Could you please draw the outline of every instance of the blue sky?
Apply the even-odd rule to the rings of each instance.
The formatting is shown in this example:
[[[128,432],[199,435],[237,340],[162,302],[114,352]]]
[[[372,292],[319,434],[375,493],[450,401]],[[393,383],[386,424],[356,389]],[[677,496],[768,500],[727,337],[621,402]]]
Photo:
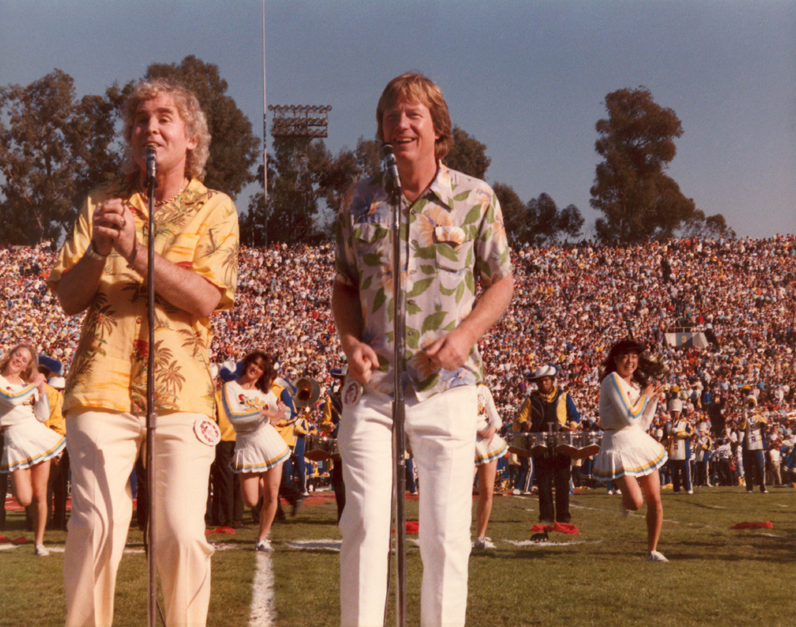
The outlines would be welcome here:
[[[590,226],[598,215],[588,205],[597,161],[595,122],[605,115],[604,96],[615,89],[647,86],[658,104],[675,109],[685,129],[669,173],[707,215],[722,213],[740,236],[766,237],[796,231],[796,2],[781,0],[563,0],[548,2],[509,0],[397,0],[387,3],[359,0],[266,0],[267,99],[269,104],[331,104],[328,146],[333,152],[375,135],[375,105],[384,86],[393,76],[410,69],[422,71],[439,83],[448,101],[453,121],[485,144],[492,161],[486,180],[511,184],[524,201],[548,192],[560,207],[575,203]],[[139,78],[151,62],[178,62],[189,54],[218,65],[233,98],[252,122],[255,133],[262,133],[262,3],[258,0],[47,0],[2,0],[0,7],[0,84],[27,84],[58,68],[73,76],[78,94],[101,93],[109,84]]]

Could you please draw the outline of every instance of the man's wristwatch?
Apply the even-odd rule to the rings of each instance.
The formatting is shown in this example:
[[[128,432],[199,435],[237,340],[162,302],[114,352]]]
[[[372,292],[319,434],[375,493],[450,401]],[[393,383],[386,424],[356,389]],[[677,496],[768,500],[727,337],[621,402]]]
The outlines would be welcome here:
[[[106,261],[109,254],[103,255],[99,253],[95,250],[93,239],[86,251],[85,256],[97,260]]]

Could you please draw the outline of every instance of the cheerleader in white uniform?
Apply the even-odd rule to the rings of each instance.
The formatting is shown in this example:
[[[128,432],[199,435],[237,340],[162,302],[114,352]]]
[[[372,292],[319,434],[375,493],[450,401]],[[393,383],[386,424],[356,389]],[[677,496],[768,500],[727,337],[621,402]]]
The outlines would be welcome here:
[[[284,418],[286,406],[278,400],[270,388],[276,377],[274,361],[263,352],[256,351],[243,358],[242,373],[237,380],[226,383],[223,389],[223,407],[236,432],[236,446],[232,464],[233,471],[240,474],[243,497],[247,506],[255,508],[262,492],[263,502],[260,514],[258,539],[255,546],[256,550],[269,552],[273,550],[267,537],[274,519],[278,504],[278,497],[282,471],[281,466],[290,455],[290,450],[273,425]]]
[[[494,548],[494,544],[485,535],[491,513],[497,465],[499,459],[507,453],[507,443],[496,433],[502,425],[502,421],[496,409],[491,392],[485,385],[479,384],[477,388],[478,414],[475,462],[478,478],[478,486],[479,494],[476,520],[477,528],[476,539],[473,544],[474,549]]]
[[[50,554],[43,544],[47,515],[46,495],[51,460],[65,448],[65,439],[42,424],[50,417],[50,410],[44,386],[45,376],[37,372],[37,354],[30,345],[20,344],[11,351],[0,364],[0,427],[3,431],[5,440],[0,467],[1,473],[10,473],[16,497],[21,506],[35,505],[33,511],[36,555],[45,556]]]
[[[601,450],[595,457],[594,476],[604,482],[613,480],[620,486],[623,507],[629,516],[629,510],[638,511],[646,498],[647,505],[648,561],[668,561],[657,549],[663,518],[658,469],[667,461],[665,448],[647,433],[654,417],[661,389],[661,384],[648,380],[652,376],[660,374],[661,366],[647,359],[643,354],[645,347],[633,340],[625,339],[614,345],[604,363],[599,405],[600,420],[604,431]]]

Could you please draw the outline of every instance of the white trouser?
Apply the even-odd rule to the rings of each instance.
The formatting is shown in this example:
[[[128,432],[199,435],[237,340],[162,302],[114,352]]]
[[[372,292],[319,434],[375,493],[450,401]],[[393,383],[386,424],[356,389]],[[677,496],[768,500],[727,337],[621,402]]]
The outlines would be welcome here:
[[[128,481],[139,453],[146,440],[146,417],[126,413],[89,411],[67,418],[67,445],[71,460],[73,508],[68,527],[64,568],[67,603],[66,627],[106,627],[112,624],[116,575],[127,537],[132,514],[132,498]],[[158,416],[155,445],[155,489],[149,492],[155,504],[155,536],[153,544],[164,597],[167,627],[200,627],[205,626],[210,594],[210,558],[214,549],[206,542],[204,521],[210,466],[214,458],[214,448],[199,441],[192,428],[199,414],[173,413]]]
[[[476,386],[466,386],[449,390],[420,403],[407,399],[405,433],[416,464],[420,487],[419,510],[419,535],[423,572],[421,592],[421,623],[422,627],[461,626],[465,621],[472,507],[472,491],[477,411]],[[393,465],[391,452],[392,400],[385,395],[367,390],[356,404],[344,408],[338,436],[346,493],[346,504],[340,523],[343,539],[341,553],[341,624],[345,627],[382,626],[387,590],[388,554],[391,530],[391,506]]]

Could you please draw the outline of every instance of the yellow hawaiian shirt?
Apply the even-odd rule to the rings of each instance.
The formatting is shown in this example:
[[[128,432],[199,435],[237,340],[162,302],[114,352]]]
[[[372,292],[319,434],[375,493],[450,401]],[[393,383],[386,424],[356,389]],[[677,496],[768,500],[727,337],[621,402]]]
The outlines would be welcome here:
[[[87,410],[105,410],[145,414],[148,350],[147,290],[144,277],[132,270],[117,252],[113,251],[108,258],[97,293],[85,316],[80,341],[67,377],[63,410],[64,415]],[[208,189],[195,178],[177,199],[159,208],[155,217],[155,252],[171,262],[195,272],[220,289],[222,295],[217,310],[232,308],[237,281],[239,237],[237,212],[230,198],[225,194]],[[209,366],[209,351],[212,335],[209,319],[196,317],[173,306],[156,295],[155,310],[155,413],[188,412],[215,417],[215,397]],[[146,198],[139,194],[128,178],[102,185],[91,192],[80,212],[72,234],[65,242],[48,280],[49,288],[54,289],[63,275],[81,259],[90,244],[93,212],[97,205],[111,198],[125,198],[135,217],[137,234],[145,252],[148,242],[148,207]]]

